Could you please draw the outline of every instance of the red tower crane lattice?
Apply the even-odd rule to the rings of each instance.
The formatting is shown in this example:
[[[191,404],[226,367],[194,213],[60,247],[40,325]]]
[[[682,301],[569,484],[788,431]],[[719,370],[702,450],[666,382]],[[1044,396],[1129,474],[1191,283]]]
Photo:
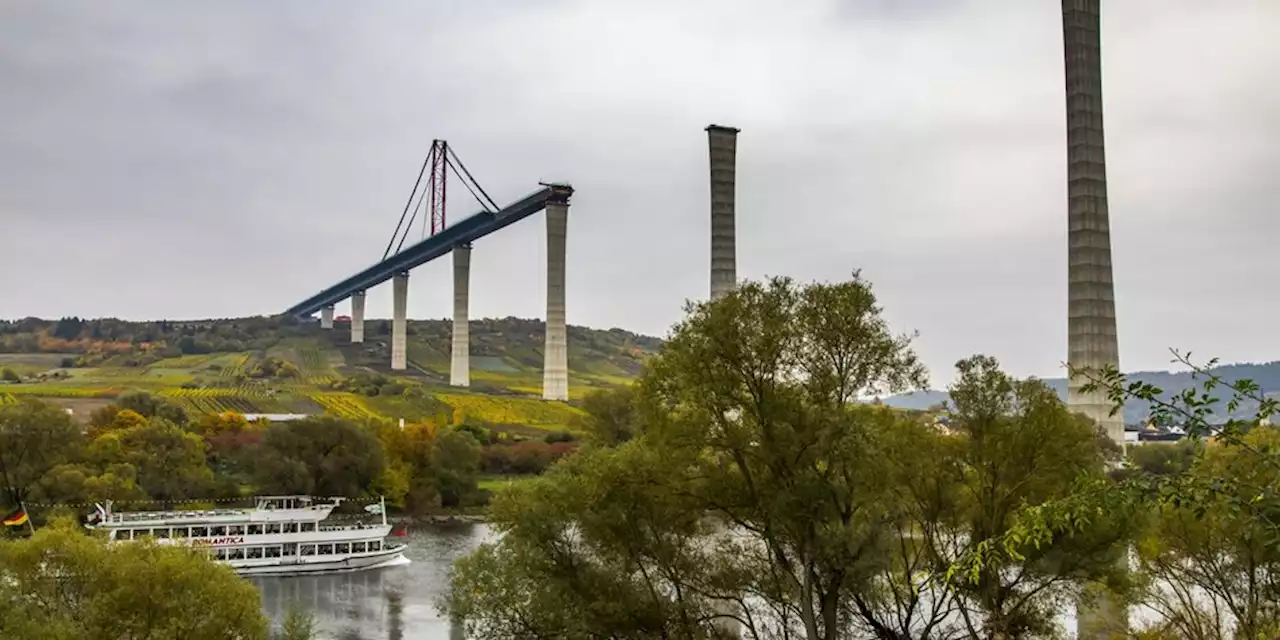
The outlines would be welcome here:
[[[430,161],[430,170],[427,187],[430,228],[430,235],[433,236],[446,227],[447,177],[446,169],[449,150],[447,141],[437,139],[433,141],[428,157]],[[424,232],[427,221],[424,217]]]
[[[487,213],[500,209],[478,183],[462,163],[446,140],[435,139],[432,143],[392,237],[384,253],[383,260],[401,250],[420,211],[423,218],[422,240],[429,235],[434,236],[447,227],[447,197],[448,175],[451,171]]]

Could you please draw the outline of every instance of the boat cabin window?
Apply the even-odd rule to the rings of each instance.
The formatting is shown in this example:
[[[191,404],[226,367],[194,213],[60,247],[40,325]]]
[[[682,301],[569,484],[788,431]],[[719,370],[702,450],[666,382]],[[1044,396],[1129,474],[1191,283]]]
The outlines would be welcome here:
[[[210,528],[209,535],[213,537],[221,537],[227,535],[226,531],[226,527],[221,525],[211,526]]]
[[[333,555],[333,544],[319,544],[318,547],[318,555]]]
[[[250,524],[247,528],[247,535],[263,535],[263,526],[259,524]]]
[[[227,558],[230,560],[240,560],[245,558],[245,549],[241,548],[234,548],[228,549]]]
[[[227,536],[235,536],[244,535],[244,525],[227,525]]]
[[[157,539],[164,539],[169,538],[169,528],[154,528],[152,532],[153,537]]]
[[[227,549],[222,548],[218,548],[214,550],[214,556],[216,560],[227,560]]]
[[[381,548],[381,541],[377,540],[369,541],[369,551],[379,551]]]
[[[282,533],[298,533],[298,523],[294,522],[291,522],[282,524]]]
[[[367,548],[367,544],[364,542],[356,542],[352,544],[352,553],[362,553],[366,552]]]
[[[188,527],[173,527],[171,537],[178,539],[188,538]]]
[[[301,556],[312,556],[316,555],[316,545],[312,544],[305,544],[300,546]]]
[[[341,555],[347,554],[351,552],[349,543],[335,543],[335,553]]]
[[[261,559],[263,556],[263,548],[259,547],[251,547],[246,550],[246,557],[249,559]]]
[[[191,527],[191,537],[207,537],[209,534],[208,527]]]
[[[277,534],[281,533],[281,525],[278,523],[269,523],[264,525],[263,533],[270,535],[273,534]]]
[[[269,546],[264,549],[264,557],[269,558],[280,558],[282,554],[280,546]]]
[[[300,527],[301,532],[315,532],[317,529],[317,522],[301,522]]]
[[[119,529],[114,532],[114,540],[127,540],[131,539],[132,535],[132,530],[128,529]]]
[[[287,543],[283,545],[283,555],[286,557],[292,557],[297,555],[297,543]]]

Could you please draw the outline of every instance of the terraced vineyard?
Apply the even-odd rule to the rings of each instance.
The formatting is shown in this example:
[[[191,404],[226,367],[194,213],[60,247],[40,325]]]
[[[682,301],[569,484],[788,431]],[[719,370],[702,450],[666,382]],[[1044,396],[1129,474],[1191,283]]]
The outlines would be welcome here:
[[[496,424],[523,424],[533,427],[555,428],[566,429],[573,425],[584,414],[581,409],[560,403],[547,402],[539,399],[504,396],[493,396],[472,394],[438,393],[435,397],[451,406],[454,412],[454,422],[460,424],[469,417]]]
[[[7,386],[7,392],[13,395],[66,398],[110,398],[119,395],[121,389],[113,388],[87,387],[69,386],[54,384],[22,384]]]
[[[237,354],[227,359],[227,363],[223,365],[219,375],[225,378],[232,378],[246,373],[246,367],[252,356],[249,352],[241,354]]]
[[[310,395],[311,399],[324,408],[325,413],[346,419],[355,420],[382,419],[381,415],[371,410],[359,397],[354,394],[342,392],[321,392]]]

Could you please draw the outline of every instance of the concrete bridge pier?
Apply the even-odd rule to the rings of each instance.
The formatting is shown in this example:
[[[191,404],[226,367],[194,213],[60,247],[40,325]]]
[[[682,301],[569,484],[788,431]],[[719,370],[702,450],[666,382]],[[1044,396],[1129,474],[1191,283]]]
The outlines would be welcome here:
[[[352,294],[351,301],[351,343],[364,343],[364,337],[365,291],[358,291]]]
[[[333,305],[329,305],[321,308],[321,315],[320,324],[322,329],[333,329],[334,313],[335,309]]]
[[[543,397],[547,400],[568,401],[567,346],[567,334],[565,304],[565,275],[568,204],[566,200],[548,202],[545,208],[547,231],[547,303],[544,364]]]
[[[710,220],[711,224],[710,297],[714,300],[732,291],[736,286],[736,232],[735,211],[736,193],[736,144],[738,129],[717,125],[711,125],[706,128],[708,135],[710,166]]]
[[[408,283],[409,273],[405,271],[396,274],[393,278],[393,307],[391,353],[391,370],[405,370],[407,365],[406,351],[407,347],[407,305]]]
[[[469,387],[469,279],[471,248],[469,244],[453,247],[454,287],[454,296],[450,384],[454,386]]]

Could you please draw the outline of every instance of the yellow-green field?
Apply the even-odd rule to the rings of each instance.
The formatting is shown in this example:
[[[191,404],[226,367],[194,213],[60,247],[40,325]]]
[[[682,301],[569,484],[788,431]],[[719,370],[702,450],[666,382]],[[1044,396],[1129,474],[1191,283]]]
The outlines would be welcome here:
[[[584,413],[572,404],[541,400],[541,353],[525,345],[504,355],[474,355],[471,387],[468,391],[448,386],[447,341],[415,337],[409,342],[411,369],[403,374],[386,370],[385,338],[370,345],[350,345],[330,332],[293,332],[261,350],[184,355],[159,359],[119,356],[89,367],[59,368],[75,354],[0,354],[0,364],[21,368],[23,382],[0,386],[0,404],[16,402],[18,397],[43,397],[75,404],[77,415],[90,399],[98,405],[129,391],[145,391],[167,398],[195,415],[233,411],[248,413],[321,413],[354,420],[451,420],[454,424],[483,423],[514,432],[574,430]],[[594,389],[630,382],[617,368],[604,361],[570,374],[571,403]],[[401,394],[367,396],[342,389],[351,376],[383,376],[409,391]],[[276,368],[258,366],[271,357],[297,366],[292,374],[262,377]],[[506,335],[511,339],[529,341],[530,337]]]

